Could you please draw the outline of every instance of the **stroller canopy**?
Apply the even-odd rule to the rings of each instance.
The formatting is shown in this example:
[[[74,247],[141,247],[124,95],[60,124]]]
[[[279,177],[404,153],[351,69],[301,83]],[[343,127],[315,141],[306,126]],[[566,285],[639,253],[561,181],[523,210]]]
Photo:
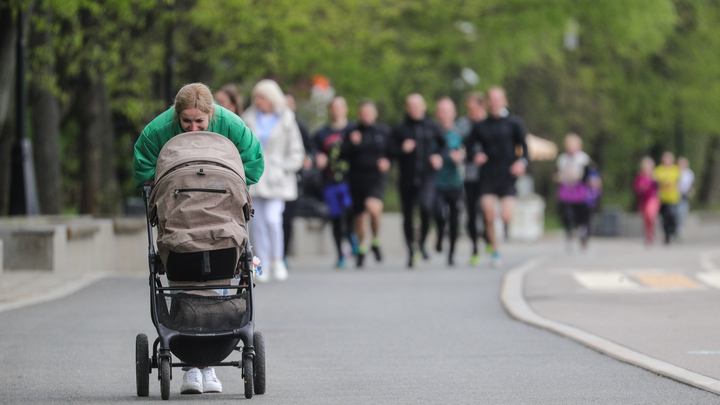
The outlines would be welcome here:
[[[245,175],[241,157],[234,143],[224,136],[219,134],[208,132],[188,132],[173,137],[165,144],[160,152],[156,166],[156,181],[158,181],[166,174],[174,168],[192,162],[212,162],[227,167],[235,172],[244,179]]]

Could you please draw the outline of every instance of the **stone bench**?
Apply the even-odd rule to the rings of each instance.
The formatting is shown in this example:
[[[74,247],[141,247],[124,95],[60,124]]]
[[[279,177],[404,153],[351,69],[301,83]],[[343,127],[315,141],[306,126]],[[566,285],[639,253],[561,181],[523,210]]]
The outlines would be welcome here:
[[[26,217],[0,220],[0,239],[3,243],[2,267],[6,270],[32,270],[62,272],[118,271],[135,271],[147,267],[147,243],[144,218],[129,218],[107,219],[84,217]]]

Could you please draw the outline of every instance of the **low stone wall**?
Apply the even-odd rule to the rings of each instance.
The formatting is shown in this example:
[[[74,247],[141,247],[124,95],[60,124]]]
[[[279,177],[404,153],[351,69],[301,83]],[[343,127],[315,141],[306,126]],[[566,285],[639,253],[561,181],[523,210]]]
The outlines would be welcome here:
[[[310,257],[322,255],[335,255],[335,247],[332,235],[332,223],[318,219],[296,218],[294,224],[294,228],[290,251],[294,257]],[[516,200],[515,212],[510,227],[510,239],[517,241],[536,241],[544,235],[544,223],[545,201],[539,196],[532,194],[521,197]],[[380,239],[383,250],[386,254],[397,256],[403,256],[407,254],[403,228],[402,213],[384,213],[382,221]],[[498,205],[495,226],[496,234],[500,238],[504,238],[504,225],[500,217]],[[460,231],[461,235],[465,234],[467,218],[463,215],[460,221]],[[434,229],[426,242],[429,249],[435,244]],[[369,224],[366,224],[367,244],[371,237]],[[416,236],[419,232],[420,222],[418,218],[415,222]]]
[[[139,272],[148,270],[147,258],[148,254],[146,221],[144,217],[108,218],[39,216],[35,217],[13,217],[0,219],[0,270],[30,270],[75,273],[108,271],[127,272]],[[331,222],[317,219],[296,218],[290,252],[293,257],[335,256]],[[535,195],[518,198],[514,218],[510,228],[512,239],[530,241],[540,238],[543,233],[545,202]],[[383,250],[387,256],[403,256],[407,254],[404,237],[402,215],[398,213],[385,213],[383,217],[380,237]],[[496,226],[497,234],[502,237],[503,229],[502,222],[498,219]],[[435,235],[430,235],[427,242],[429,249],[435,242]],[[466,218],[461,218],[461,233],[466,231]],[[371,235],[368,222],[366,232],[368,245]],[[418,218],[416,228],[420,226]],[[349,244],[345,247],[349,252]]]
[[[61,217],[42,216],[38,217],[6,218],[0,220],[0,240],[3,246],[2,267],[7,270],[33,270],[59,272],[127,271],[136,271],[147,267],[147,236],[144,218],[129,218],[107,219],[87,217]]]

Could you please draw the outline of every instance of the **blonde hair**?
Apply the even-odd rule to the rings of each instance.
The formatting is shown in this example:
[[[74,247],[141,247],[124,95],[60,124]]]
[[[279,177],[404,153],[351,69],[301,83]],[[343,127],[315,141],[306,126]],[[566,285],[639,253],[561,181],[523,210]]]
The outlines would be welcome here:
[[[253,89],[253,95],[260,95],[268,100],[271,104],[275,112],[279,112],[286,107],[286,98],[279,85],[275,81],[268,79],[263,79],[256,84]]]
[[[208,114],[212,117],[214,110],[214,99],[211,90],[204,83],[191,83],[182,87],[176,95],[174,105],[176,118],[181,112],[187,109],[196,108],[202,112]]]

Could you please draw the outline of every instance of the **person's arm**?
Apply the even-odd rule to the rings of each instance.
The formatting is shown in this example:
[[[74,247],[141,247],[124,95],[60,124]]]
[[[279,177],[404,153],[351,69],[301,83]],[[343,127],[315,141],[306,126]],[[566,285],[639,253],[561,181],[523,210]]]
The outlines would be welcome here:
[[[159,154],[163,146],[175,133],[173,128],[174,108],[171,107],[167,110],[156,117],[144,128],[134,146],[133,163],[133,179],[136,187],[139,188],[144,184],[154,181],[156,166]]]
[[[285,170],[295,173],[301,169],[302,167],[305,156],[305,148],[304,150],[302,135],[299,127],[294,119],[293,119],[290,124],[286,160],[284,163]]]
[[[238,116],[236,120],[231,118],[233,122],[229,124],[227,137],[234,143],[240,154],[243,163],[247,185],[249,186],[258,182],[264,171],[264,160],[262,146],[256,137]]]
[[[401,150],[401,145],[403,140],[400,132],[399,127],[394,127],[389,134],[387,152],[388,150],[388,155],[387,155],[390,160],[396,159],[400,156]]]
[[[144,184],[154,180],[157,161],[160,150],[157,140],[157,131],[146,127],[141,133],[134,147],[134,151],[132,169],[132,175],[136,188],[140,188]]]
[[[357,134],[353,134],[357,131],[359,134],[360,130],[354,125],[348,128],[344,132],[345,136],[340,149],[340,154],[339,158],[345,160],[349,160],[356,154],[358,150],[358,146],[362,139],[362,134],[360,134],[360,141],[357,141]]]
[[[443,156],[447,153],[447,141],[443,130],[440,125],[433,121],[431,121],[432,123],[433,138],[435,146],[435,150],[433,153]]]
[[[527,145],[526,140],[527,130],[523,122],[517,117],[515,121],[516,123],[514,133],[514,140],[516,147],[521,145],[522,153],[520,158],[526,166],[529,164],[529,154]]]

